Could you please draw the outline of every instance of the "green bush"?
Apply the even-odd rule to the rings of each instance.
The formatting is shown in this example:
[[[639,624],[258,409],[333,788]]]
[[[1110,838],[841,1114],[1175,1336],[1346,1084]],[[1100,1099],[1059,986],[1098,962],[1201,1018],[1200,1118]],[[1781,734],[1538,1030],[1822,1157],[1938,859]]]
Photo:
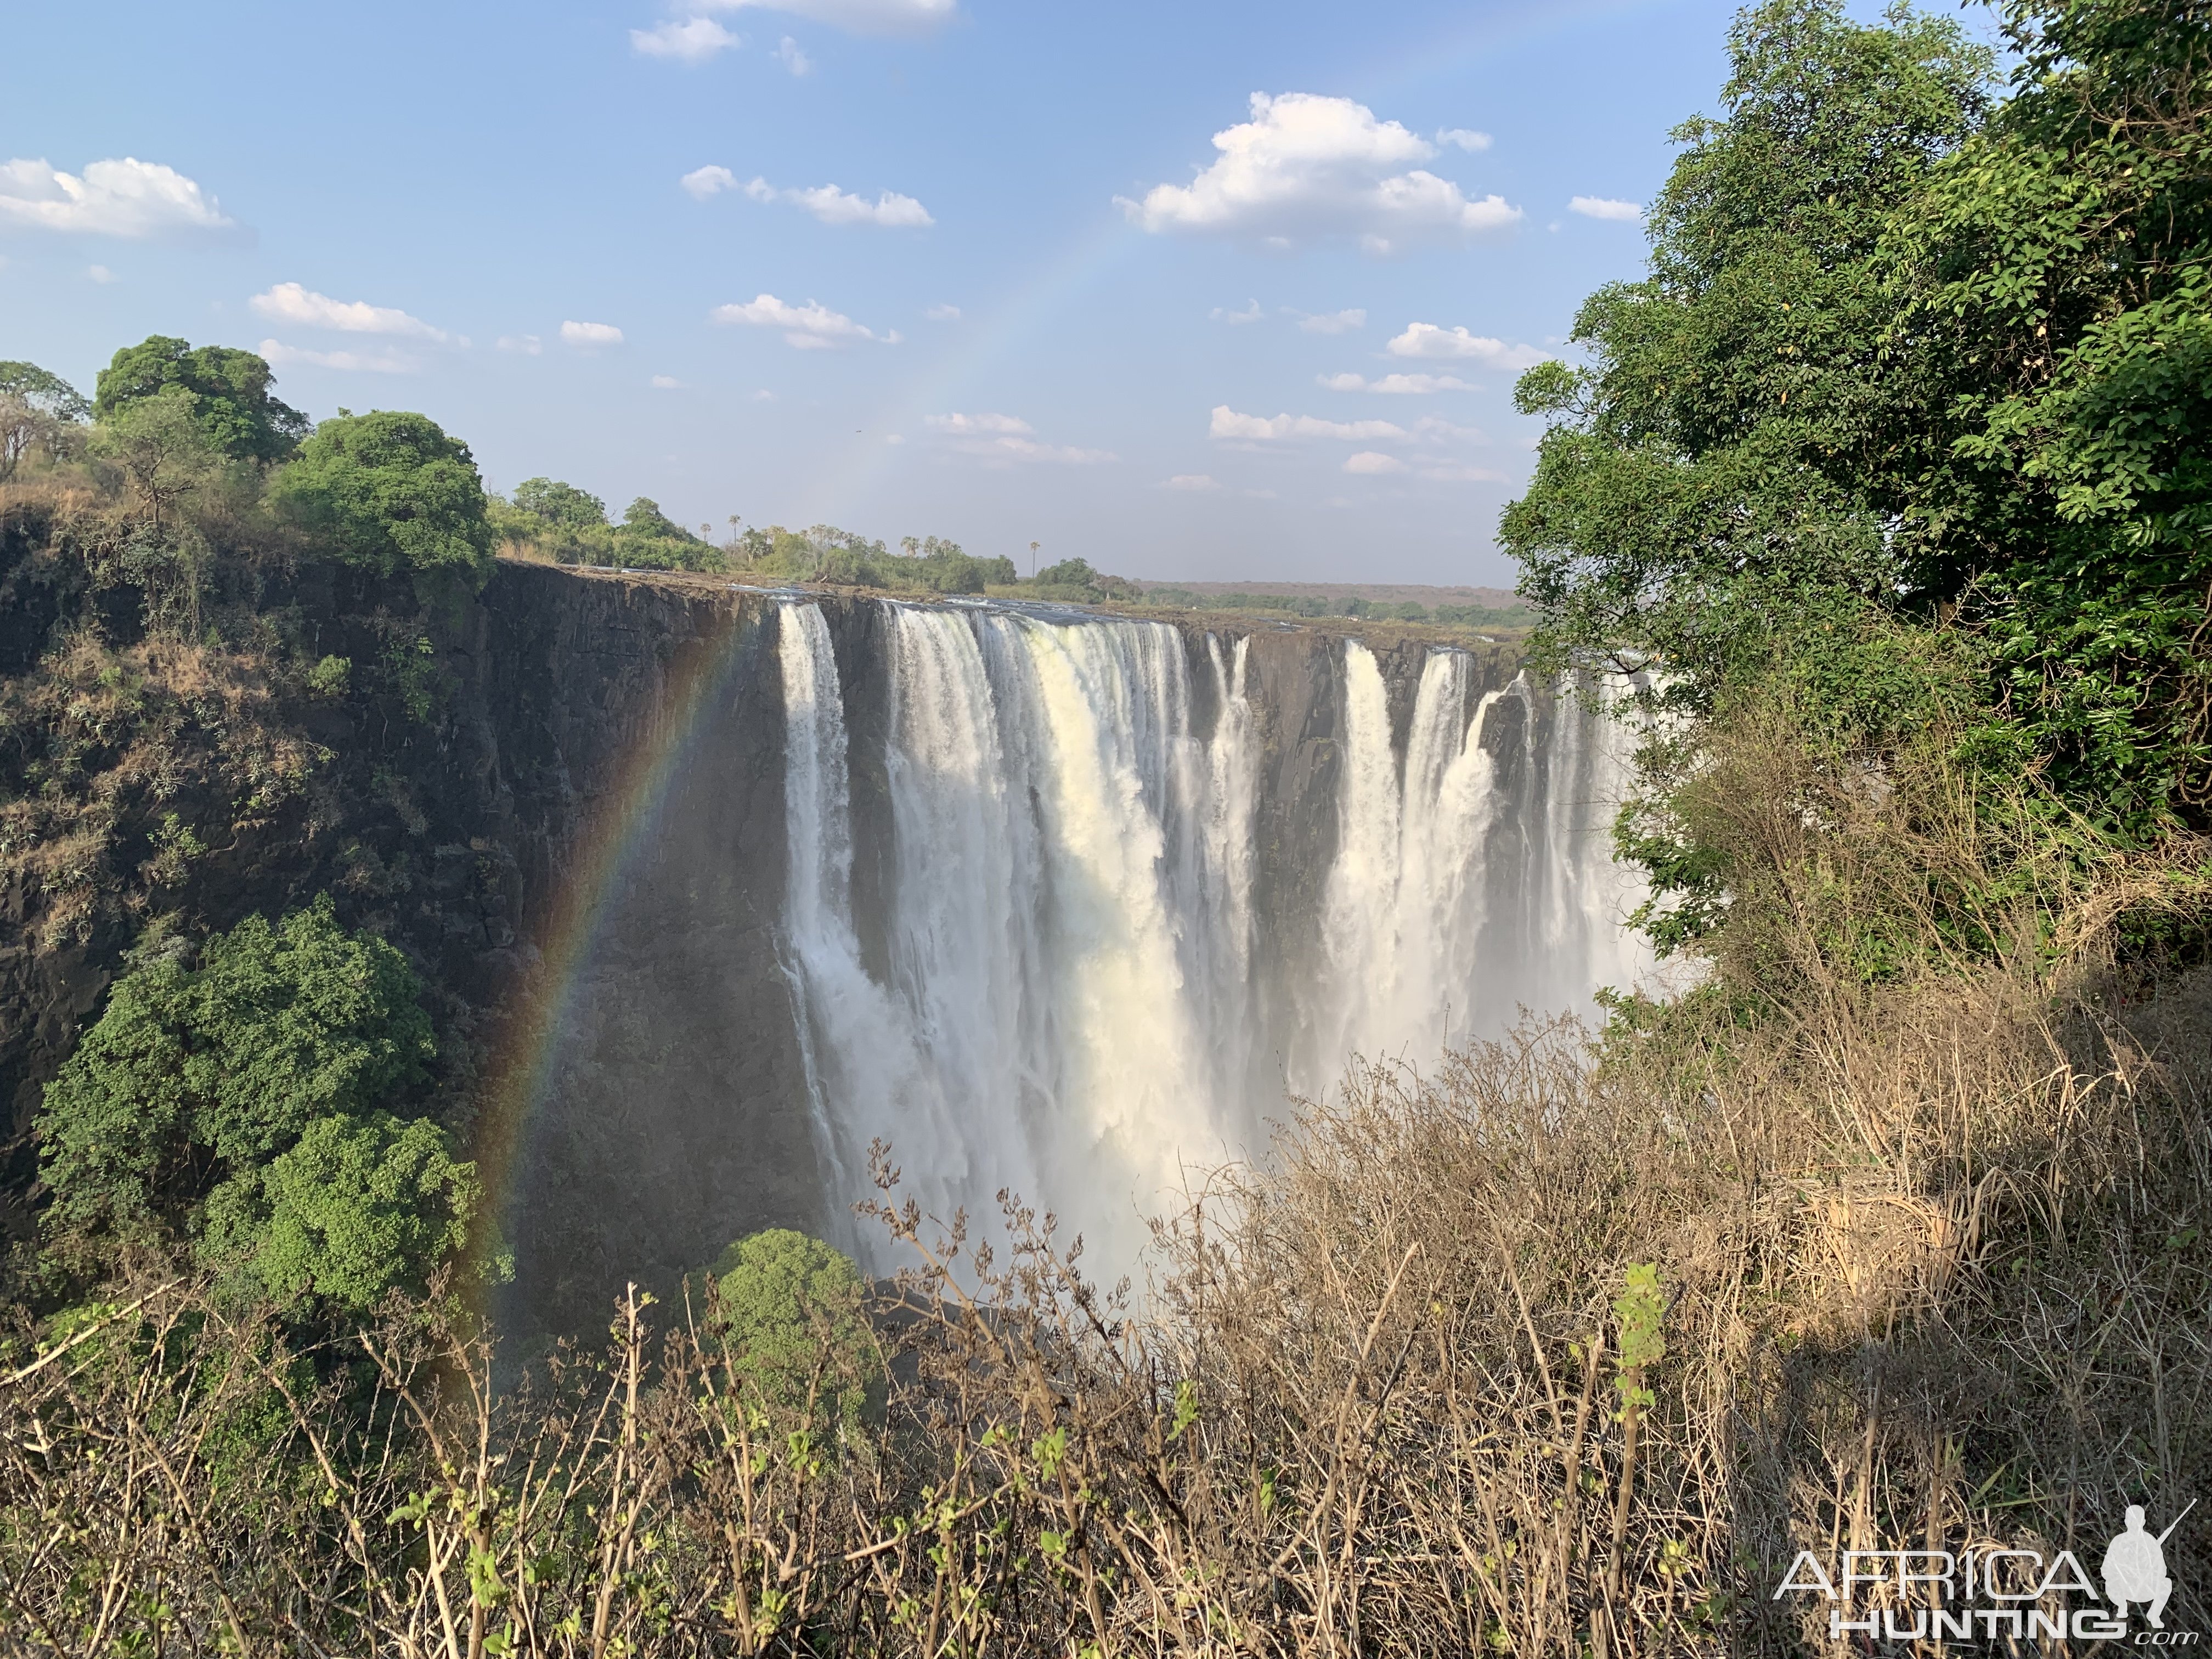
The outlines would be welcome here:
[[[732,1243],[710,1271],[720,1280],[721,1325],[739,1370],[757,1393],[760,1403],[781,1413],[805,1413],[810,1405],[838,1423],[853,1423],[879,1407],[886,1379],[880,1351],[863,1312],[865,1286],[854,1261],[822,1242],[792,1230],[770,1228]]]

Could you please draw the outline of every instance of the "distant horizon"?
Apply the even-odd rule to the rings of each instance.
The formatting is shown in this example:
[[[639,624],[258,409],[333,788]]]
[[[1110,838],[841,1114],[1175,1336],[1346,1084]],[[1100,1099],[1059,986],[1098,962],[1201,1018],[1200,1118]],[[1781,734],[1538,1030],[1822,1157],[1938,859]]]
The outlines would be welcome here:
[[[1203,595],[1245,593],[1328,599],[1359,598],[1379,603],[1415,602],[1429,605],[1471,605],[1499,610],[1526,603],[1516,592],[1487,586],[1307,581],[1253,577],[1243,580],[1224,581],[1132,576],[1127,578],[1149,592],[1161,588],[1176,588]]]
[[[873,538],[934,533],[985,556],[1141,562],[1212,581],[1385,576],[1398,584],[1510,587],[1514,568],[1493,543],[1499,509],[1525,485],[1540,424],[1512,408],[1515,377],[1566,343],[1584,296],[1644,269],[1642,214],[1671,163],[1668,129],[1717,102],[1733,0],[1415,0],[1380,12],[1329,0],[1045,9],[1001,0],[558,0],[454,9],[393,0],[374,22],[254,0],[205,11],[120,0],[114,8],[16,10],[0,29],[0,359],[29,359],[90,392],[111,355],[155,333],[260,351],[276,370],[278,396],[320,419],[345,408],[419,410],[471,446],[491,488],[551,476],[621,506],[649,496],[681,524],[834,524]]]

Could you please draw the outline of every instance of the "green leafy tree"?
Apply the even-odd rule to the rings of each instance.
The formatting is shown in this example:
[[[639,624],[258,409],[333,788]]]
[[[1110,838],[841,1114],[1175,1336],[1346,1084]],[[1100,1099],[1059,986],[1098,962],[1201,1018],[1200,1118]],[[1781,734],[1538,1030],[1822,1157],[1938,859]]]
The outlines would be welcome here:
[[[646,568],[696,570],[720,570],[726,563],[721,550],[670,520],[654,501],[641,497],[635,499],[625,510],[622,523],[612,530],[611,550],[614,559],[622,565]]]
[[[421,414],[377,410],[364,416],[343,416],[322,422],[272,483],[271,495],[281,512],[321,538],[339,559],[382,574],[454,575],[479,584],[490,572],[492,538],[481,480],[469,449]]]
[[[454,1160],[445,1130],[426,1119],[404,1120],[380,1111],[363,1117],[338,1115],[315,1117],[294,1144],[260,1169],[234,1177],[210,1195],[199,1253],[242,1288],[249,1285],[290,1309],[303,1305],[351,1315],[366,1314],[393,1290],[421,1296],[434,1267],[461,1253],[482,1195],[473,1164]]]
[[[2212,817],[2212,14],[2191,0],[2024,0],[2005,8],[2005,36],[2015,56],[2012,96],[1893,217],[1886,247],[1895,289],[1912,301],[1893,334],[1947,365],[1953,395],[1941,430],[1948,451],[1924,483],[1912,515],[1923,523],[1915,583],[1962,608],[1992,649],[1996,695],[2063,794],[2109,832],[2138,842]]]
[[[765,1404],[781,1413],[803,1412],[810,1402],[837,1421],[851,1422],[879,1404],[886,1377],[880,1352],[864,1313],[865,1287],[854,1261],[826,1243],[792,1230],[771,1228],[732,1243],[710,1270],[720,1281],[722,1327],[740,1367]]]
[[[1914,528],[1905,519],[1915,478],[1942,454],[1935,419],[1950,394],[1939,371],[1888,337],[1900,307],[1875,258],[1891,215],[1974,130],[1984,112],[1991,58],[1951,22],[1893,9],[1881,26],[1854,23],[1834,0],[1778,0],[1743,12],[1732,30],[1723,118],[1690,120],[1674,132],[1684,151],[1650,213],[1650,274],[1642,282],[1607,286],[1584,303],[1572,334],[1589,366],[1547,362],[1523,375],[1516,402],[1550,420],[1530,489],[1506,510],[1500,529],[1553,649],[1662,653],[1681,698],[1704,708],[1729,677],[1766,661],[1776,637],[1797,629],[1809,592],[1882,604],[1898,591]]]
[[[606,523],[605,501],[571,484],[542,477],[526,480],[513,490],[513,505],[554,526],[572,531],[599,527]]]
[[[31,362],[18,361],[0,361],[0,395],[15,398],[31,408],[55,420],[76,423],[85,422],[90,416],[91,406],[65,380]]]
[[[46,1091],[37,1125],[52,1230],[79,1238],[169,1237],[197,1231],[200,1203],[222,1182],[254,1173],[296,1143],[315,1120],[337,1114],[359,1118],[394,1103],[422,1083],[434,1048],[417,980],[400,954],[385,941],[341,929],[326,897],[273,926],[258,915],[205,941],[196,964],[167,949],[136,965],[116,982],[103,1012]]]
[[[1061,561],[1040,571],[1035,579],[1038,586],[1087,588],[1096,586],[1098,578],[1097,574],[1086,560],[1073,558]]]
[[[264,358],[242,349],[210,346],[196,349],[182,339],[153,335],[138,345],[121,349],[98,377],[93,414],[105,423],[134,404],[155,397],[169,387],[181,387],[197,398],[196,414],[210,442],[228,459],[273,464],[290,455],[309,428],[308,417],[272,396],[273,373]]]

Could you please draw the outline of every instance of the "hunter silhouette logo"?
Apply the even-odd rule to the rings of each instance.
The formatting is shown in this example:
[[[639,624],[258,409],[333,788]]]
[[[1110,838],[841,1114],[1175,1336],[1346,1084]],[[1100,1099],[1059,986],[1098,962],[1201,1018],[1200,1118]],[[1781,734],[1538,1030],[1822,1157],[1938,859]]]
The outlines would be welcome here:
[[[2164,1564],[2163,1545],[2197,1501],[2193,1500],[2163,1532],[2154,1537],[2145,1530],[2145,1510],[2140,1505],[2130,1505],[2124,1514],[2125,1529],[2111,1541],[2102,1559],[2101,1572],[2106,1599],[2112,1603],[2118,1618],[2126,1620],[2130,1604],[2145,1604],[2148,1625],[2154,1629],[2164,1629],[2163,1613],[2173,1587]]]
[[[2141,1504],[2125,1509],[2124,1529],[2109,1541],[2100,1564],[2101,1590],[2074,1552],[2017,1547],[1848,1550],[1835,1559],[1835,1573],[1812,1550],[1800,1551],[1772,1595],[1778,1601],[1792,1595],[1817,1596],[1827,1601],[1827,1633],[1832,1641],[1914,1643],[1930,1639],[2031,1644],[2116,1642],[2139,1648],[2196,1648],[2202,1633],[2166,1629],[2165,1613],[2175,1587],[2166,1566],[2163,1547],[2196,1504],[2193,1499],[2160,1533],[2151,1534]],[[2140,1610],[2147,1628],[2130,1629],[2130,1610]]]

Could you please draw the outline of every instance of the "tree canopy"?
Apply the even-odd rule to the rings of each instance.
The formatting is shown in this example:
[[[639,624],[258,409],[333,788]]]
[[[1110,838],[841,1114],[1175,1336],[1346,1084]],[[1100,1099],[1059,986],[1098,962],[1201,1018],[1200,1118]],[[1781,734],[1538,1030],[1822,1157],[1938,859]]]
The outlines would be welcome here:
[[[318,1119],[386,1110],[424,1081],[434,1046],[416,978],[400,953],[381,940],[341,929],[327,897],[273,924],[258,915],[208,939],[191,963],[182,951],[162,948],[117,980],[103,1012],[46,1092],[38,1132],[53,1224],[76,1233],[154,1237],[196,1231],[198,1206],[222,1181],[255,1172],[295,1145]]]
[[[855,1263],[830,1245],[793,1230],[769,1228],[729,1245],[711,1271],[720,1281],[721,1323],[742,1370],[766,1404],[784,1411],[803,1411],[811,1401],[833,1419],[854,1418],[866,1409],[884,1380],[881,1356],[863,1312],[864,1286]]]
[[[513,505],[554,526],[570,530],[580,530],[604,526],[607,521],[604,501],[568,483],[540,477],[524,481],[513,491]]]
[[[184,339],[153,335],[137,345],[119,349],[97,379],[93,415],[102,422],[168,387],[180,387],[194,395],[196,415],[214,446],[229,459],[270,463],[289,457],[310,426],[307,416],[272,396],[273,373],[266,361],[253,353],[233,348],[210,346],[194,349]]]
[[[478,582],[489,572],[492,538],[481,480],[469,448],[421,414],[377,410],[363,416],[342,416],[322,422],[273,481],[272,497],[280,510],[323,538],[337,558],[380,574],[458,574]]]
[[[1771,0],[1738,19],[1722,115],[1678,129],[1683,152],[1650,215],[1650,274],[1592,295],[1573,331],[1587,366],[1545,363],[1522,377],[1518,404],[1549,419],[1534,480],[1501,524],[1552,649],[1662,657],[1672,696],[1702,712],[1784,659],[1831,720],[1869,735],[1925,717],[1930,700],[1972,694],[1984,756],[2045,779],[2075,811],[2136,839],[2207,822],[2212,681],[2206,652],[2212,396],[2212,159],[2203,131],[2212,17],[2190,0],[2018,0],[2005,14],[2015,65],[2008,99],[1993,97],[1993,58],[1951,21],[1893,7],[1881,24],[1854,23],[1834,0]],[[1965,678],[1935,672],[1913,629],[1940,633]]]

